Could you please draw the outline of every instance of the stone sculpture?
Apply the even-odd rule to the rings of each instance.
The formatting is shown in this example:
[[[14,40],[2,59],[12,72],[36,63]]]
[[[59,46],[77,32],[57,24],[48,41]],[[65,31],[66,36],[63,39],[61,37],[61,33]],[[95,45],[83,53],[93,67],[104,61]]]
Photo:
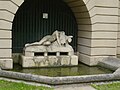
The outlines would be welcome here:
[[[36,45],[43,45],[47,46],[52,44],[53,42],[57,41],[57,44],[60,46],[64,46],[72,41],[72,37],[74,36],[66,36],[64,31],[58,31],[56,30],[52,35],[48,35],[44,37],[38,42],[33,43],[29,44],[26,44],[25,47]]]
[[[33,43],[29,44],[26,44],[24,50],[24,55],[22,57],[22,62],[21,62],[23,67],[36,67],[53,66],[61,66],[66,65],[64,66],[69,65],[77,65],[78,63],[78,56],[74,55],[74,51],[71,45],[68,44],[72,42],[72,40],[73,36],[69,36],[65,35],[65,32],[63,31],[58,31],[56,30],[52,35],[48,35],[44,37],[38,42]]]

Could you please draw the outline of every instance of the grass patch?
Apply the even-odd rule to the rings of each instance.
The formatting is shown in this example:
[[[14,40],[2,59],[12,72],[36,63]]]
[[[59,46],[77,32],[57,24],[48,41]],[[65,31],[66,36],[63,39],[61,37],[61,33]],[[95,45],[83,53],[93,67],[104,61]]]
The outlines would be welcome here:
[[[40,86],[35,86],[22,83],[11,82],[11,81],[0,80],[0,90],[54,90],[51,88]]]
[[[100,90],[120,90],[120,83],[110,83],[112,84],[108,84],[96,85],[94,84],[92,85],[95,89]]]

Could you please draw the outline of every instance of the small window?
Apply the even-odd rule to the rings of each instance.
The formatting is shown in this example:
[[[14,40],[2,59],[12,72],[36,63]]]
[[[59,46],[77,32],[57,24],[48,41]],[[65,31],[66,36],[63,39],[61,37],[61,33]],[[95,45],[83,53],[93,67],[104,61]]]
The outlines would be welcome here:
[[[43,13],[43,19],[48,19],[48,13]]]
[[[56,56],[56,52],[48,52],[48,56]]]
[[[68,55],[68,52],[60,52],[60,55]]]
[[[35,51],[34,56],[44,56],[44,52],[36,52]]]

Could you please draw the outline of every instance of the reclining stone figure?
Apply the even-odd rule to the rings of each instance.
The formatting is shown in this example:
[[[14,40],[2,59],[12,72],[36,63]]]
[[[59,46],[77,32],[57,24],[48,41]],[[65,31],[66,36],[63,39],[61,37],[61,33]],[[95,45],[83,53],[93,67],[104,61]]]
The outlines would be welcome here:
[[[27,67],[45,67],[50,66],[48,67],[55,66],[67,66],[78,65],[78,55],[77,57],[74,53],[74,50],[71,45],[68,44],[72,41],[73,36],[69,36],[65,35],[65,32],[63,31],[58,31],[56,30],[52,35],[48,35],[44,37],[38,42],[33,43],[29,44],[26,44],[23,50],[22,61],[21,61],[22,66],[26,68]]]
[[[57,31],[56,29],[55,33],[54,31],[52,35],[48,35],[44,37],[38,42],[33,43],[29,44],[26,44],[25,47],[33,46],[37,45],[41,45],[48,46],[52,44],[53,42],[57,41],[58,45],[60,46],[64,46],[71,42],[73,37],[74,36],[66,36],[64,31]]]

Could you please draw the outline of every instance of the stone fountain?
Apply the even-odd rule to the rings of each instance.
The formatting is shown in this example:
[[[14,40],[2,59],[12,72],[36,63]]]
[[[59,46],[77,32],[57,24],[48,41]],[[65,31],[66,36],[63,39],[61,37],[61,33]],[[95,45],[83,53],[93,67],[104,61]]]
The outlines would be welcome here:
[[[58,31],[56,30],[52,35],[48,35],[44,37],[38,42],[33,43],[29,44],[26,44],[23,50],[24,52],[22,56],[22,61],[21,63],[24,68],[35,67],[43,67],[60,66],[69,66],[78,65],[78,56],[74,54],[74,51],[71,45],[68,44],[71,43],[73,36],[69,36],[65,35],[65,32],[63,31]]]

